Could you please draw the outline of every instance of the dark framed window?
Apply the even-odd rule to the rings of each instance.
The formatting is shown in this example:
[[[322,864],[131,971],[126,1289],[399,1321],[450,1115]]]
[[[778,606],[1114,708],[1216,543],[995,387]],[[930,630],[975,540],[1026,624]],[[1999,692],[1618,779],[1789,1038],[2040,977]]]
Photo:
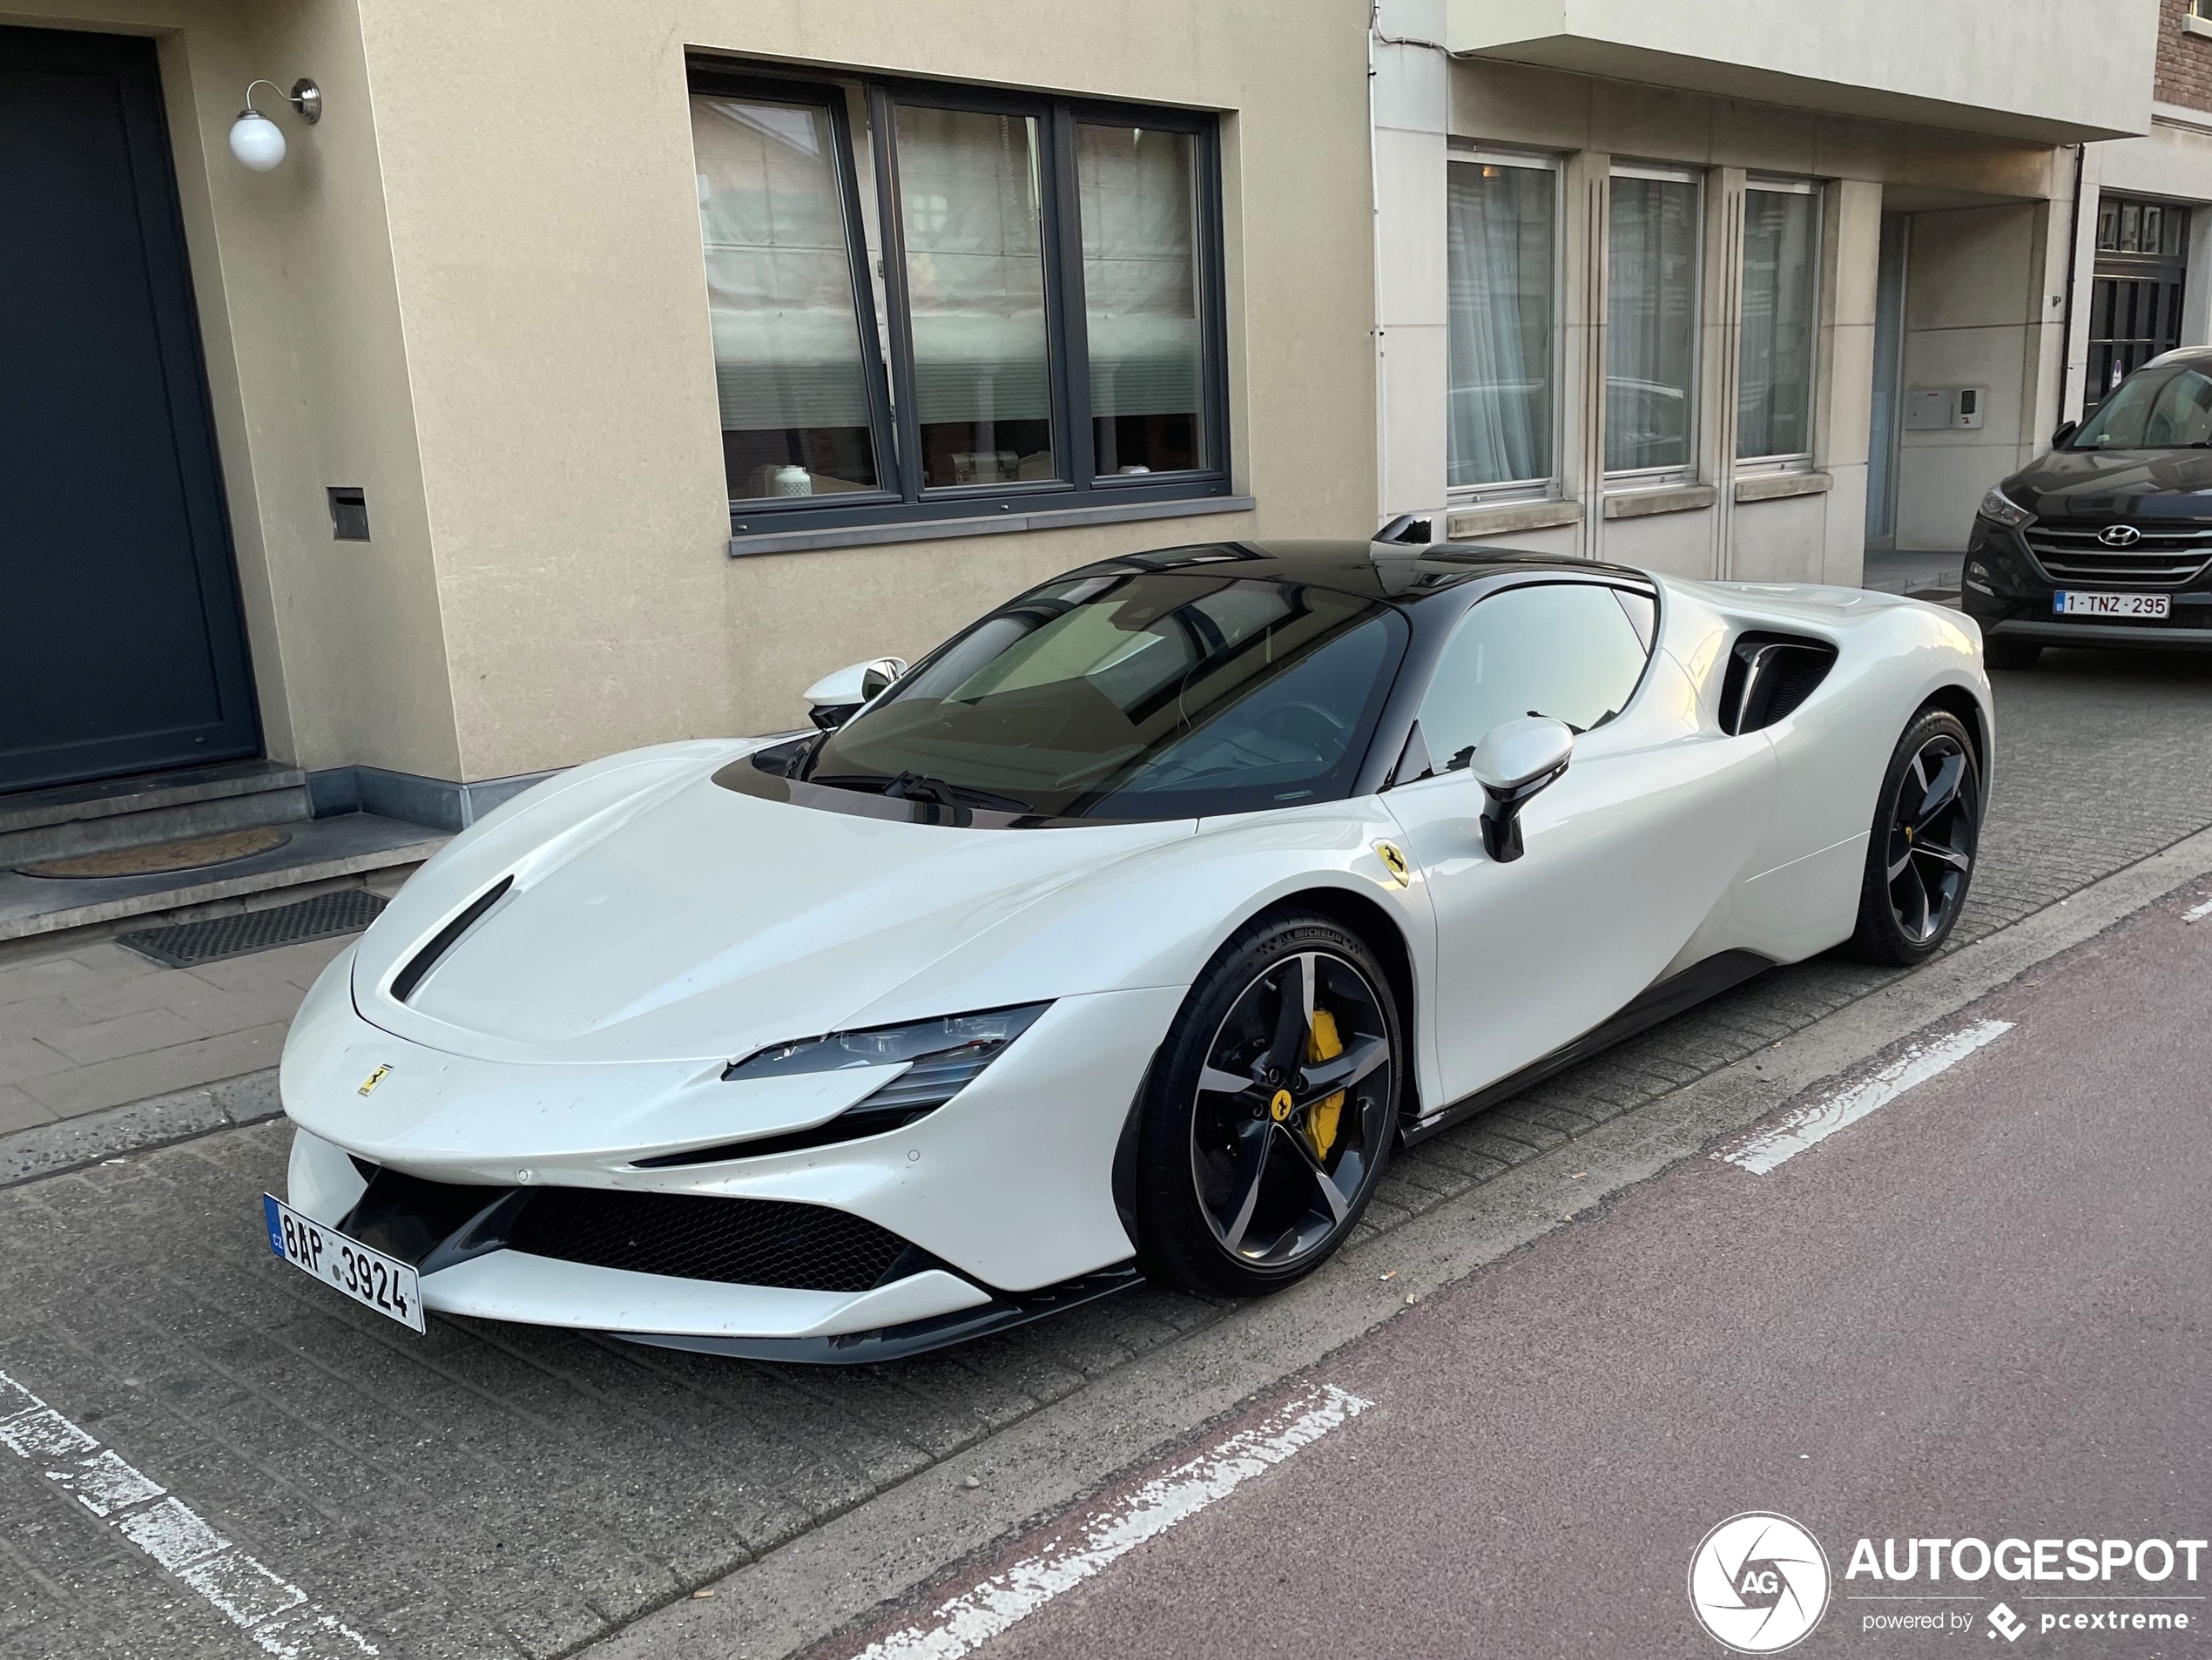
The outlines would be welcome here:
[[[1229,495],[1219,155],[1216,119],[1206,114],[887,80],[812,80],[692,64],[691,106],[723,447],[734,536]]]

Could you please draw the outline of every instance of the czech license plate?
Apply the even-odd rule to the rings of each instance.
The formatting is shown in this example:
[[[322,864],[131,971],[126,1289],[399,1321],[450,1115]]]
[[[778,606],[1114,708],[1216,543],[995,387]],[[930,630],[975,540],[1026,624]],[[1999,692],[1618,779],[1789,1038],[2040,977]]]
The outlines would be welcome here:
[[[361,1304],[421,1333],[426,1331],[416,1269],[307,1218],[273,1196],[263,1195],[267,1234],[274,1254]]]
[[[2169,615],[2170,597],[2164,594],[2099,592],[2060,590],[2054,594],[2054,613],[2064,616],[2088,616],[2128,618],[2164,618]]]

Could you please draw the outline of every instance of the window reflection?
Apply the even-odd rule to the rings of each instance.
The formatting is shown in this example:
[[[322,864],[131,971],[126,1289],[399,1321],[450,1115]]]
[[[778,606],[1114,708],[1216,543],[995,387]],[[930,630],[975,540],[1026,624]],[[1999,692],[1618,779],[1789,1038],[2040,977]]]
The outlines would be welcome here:
[[[695,95],[690,102],[726,476],[732,498],[818,496],[874,489],[879,482],[831,116],[824,107]]]
[[[1455,489],[1552,477],[1554,300],[1556,175],[1548,169],[1456,161],[1448,171],[1447,266],[1448,419],[1447,484]]]
[[[1096,474],[1132,476],[1198,467],[1202,459],[1201,362],[1193,134],[1150,129],[1084,125],[1078,127],[1077,150]]]
[[[1611,182],[1606,358],[1605,467],[1609,471],[1683,468],[1689,464],[1696,319],[1700,192],[1694,182],[1617,176]]]
[[[914,360],[915,412],[921,428],[922,483],[930,488],[1048,480],[1060,476],[1051,424],[1036,121],[1029,117],[900,105],[896,127]]]

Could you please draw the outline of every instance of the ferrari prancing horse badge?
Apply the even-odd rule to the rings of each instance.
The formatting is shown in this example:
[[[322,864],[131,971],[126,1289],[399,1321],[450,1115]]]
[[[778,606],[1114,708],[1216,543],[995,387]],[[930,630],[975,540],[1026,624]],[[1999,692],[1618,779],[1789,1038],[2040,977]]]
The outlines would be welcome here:
[[[1404,854],[1389,841],[1379,841],[1373,844],[1375,853],[1384,866],[1394,885],[1402,887],[1410,884],[1410,867]]]

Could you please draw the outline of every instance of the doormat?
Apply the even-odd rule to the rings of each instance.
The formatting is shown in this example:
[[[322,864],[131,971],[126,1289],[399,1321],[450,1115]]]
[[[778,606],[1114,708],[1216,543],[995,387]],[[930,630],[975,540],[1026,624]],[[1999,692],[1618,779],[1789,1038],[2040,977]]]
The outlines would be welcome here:
[[[118,935],[116,942],[163,966],[178,968],[365,929],[385,908],[387,901],[364,888],[350,888],[320,894],[301,901],[203,921],[125,933]]]
[[[258,827],[221,833],[47,860],[16,867],[19,874],[51,880],[84,880],[156,874],[212,867],[266,853],[286,845],[290,833],[270,827]]]

